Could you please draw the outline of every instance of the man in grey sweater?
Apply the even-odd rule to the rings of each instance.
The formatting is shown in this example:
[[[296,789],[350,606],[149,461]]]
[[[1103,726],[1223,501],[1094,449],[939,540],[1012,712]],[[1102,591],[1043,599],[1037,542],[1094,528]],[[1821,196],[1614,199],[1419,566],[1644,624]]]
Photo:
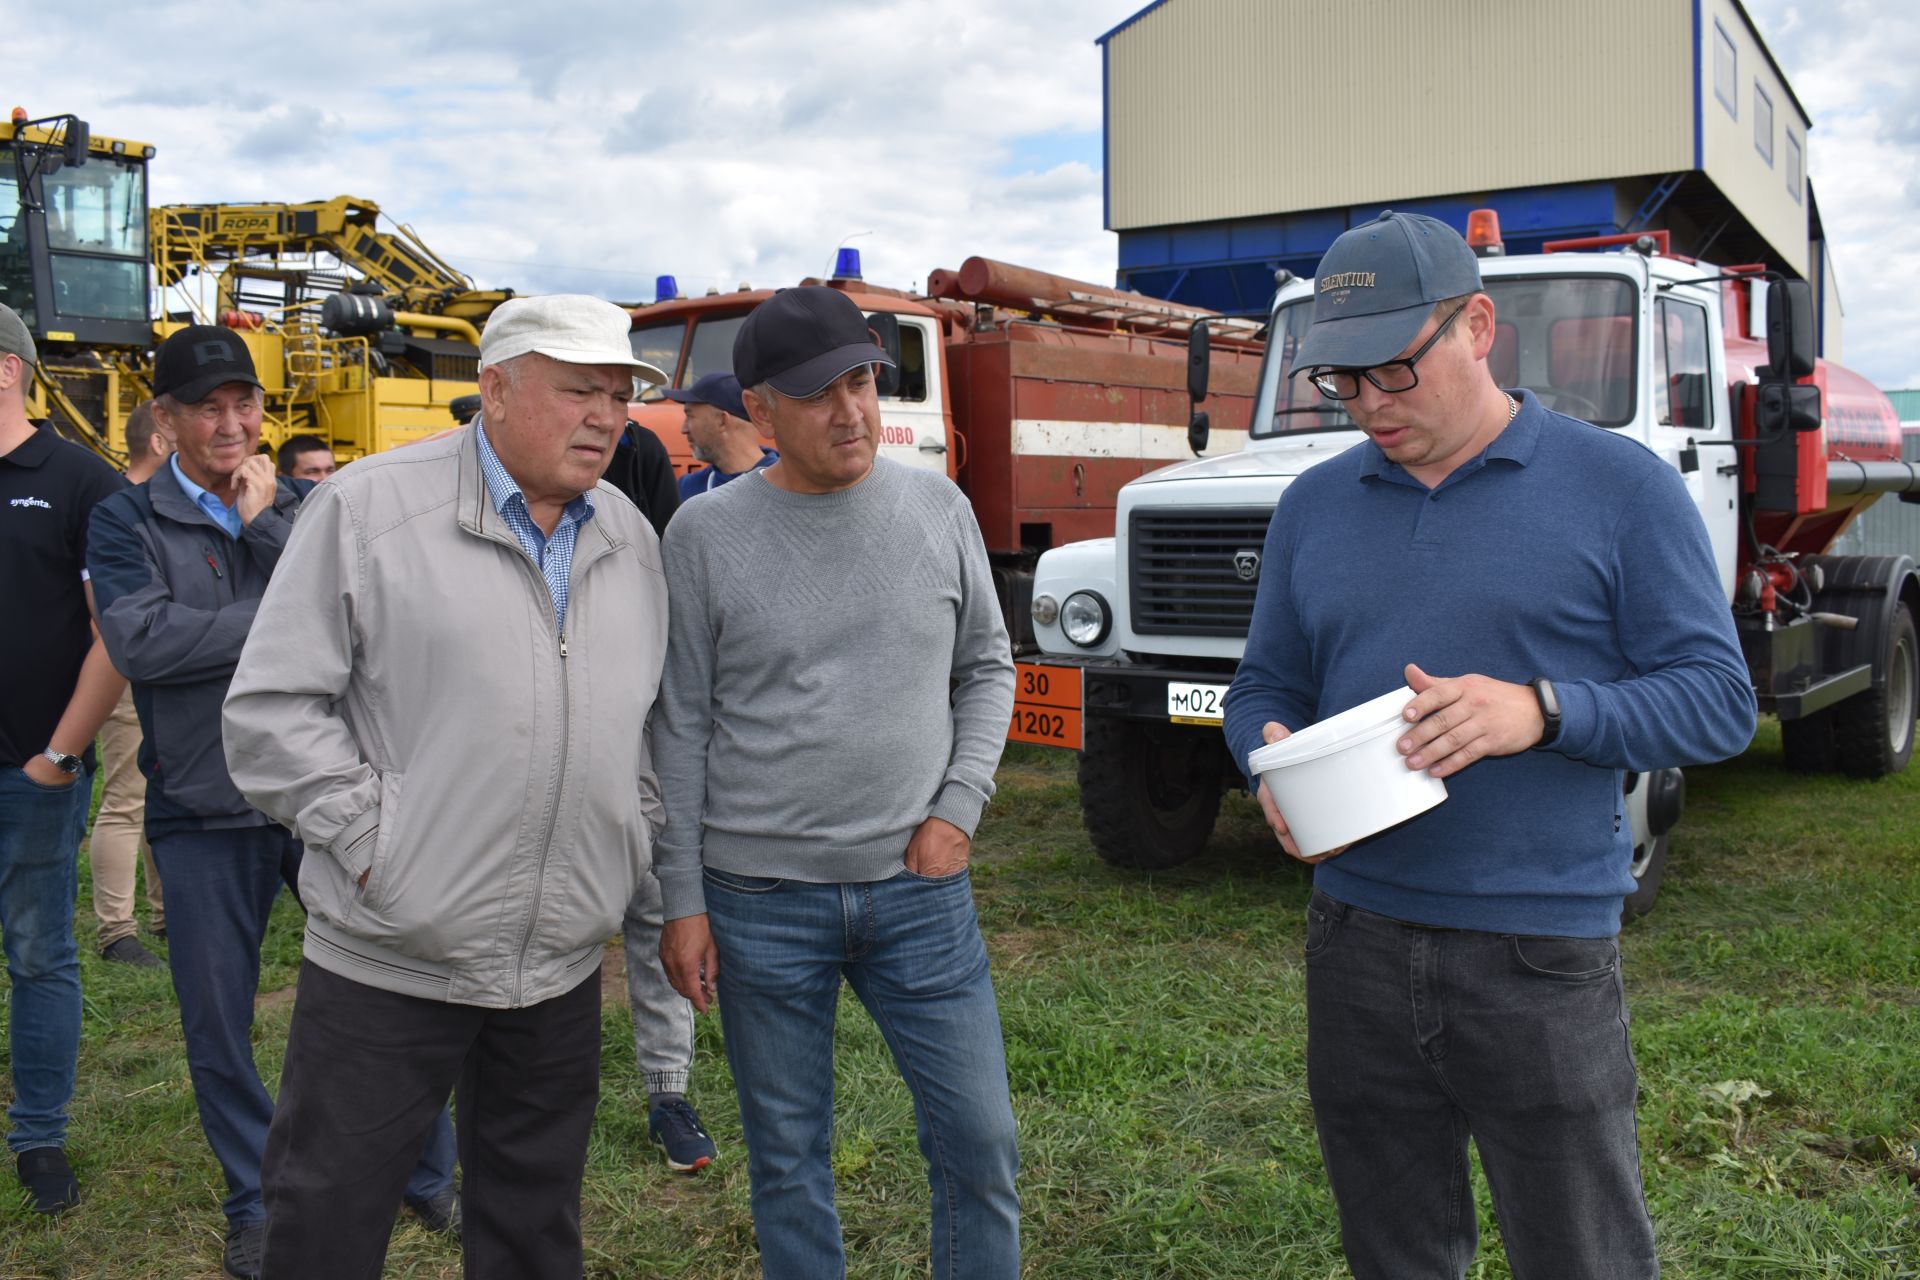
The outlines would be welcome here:
[[[1001,1031],[967,875],[971,834],[990,795],[1014,696],[1012,660],[980,533],[964,496],[943,476],[875,458],[881,428],[873,365],[893,362],[873,343],[856,304],[832,288],[806,287],[780,292],[750,315],[735,343],[734,362],[752,422],[777,443],[780,461],[681,509],[663,546],[670,605],[668,658],[653,726],[666,823],[654,853],[667,918],[661,955],[673,984],[704,1013],[717,994],[742,1117],[763,1273],[770,1277],[841,1277],[845,1267],[831,1173],[834,1014],[843,976],[876,1020],[912,1093],[932,1190],[933,1275],[1012,1280],[1019,1275],[1017,1155]]]

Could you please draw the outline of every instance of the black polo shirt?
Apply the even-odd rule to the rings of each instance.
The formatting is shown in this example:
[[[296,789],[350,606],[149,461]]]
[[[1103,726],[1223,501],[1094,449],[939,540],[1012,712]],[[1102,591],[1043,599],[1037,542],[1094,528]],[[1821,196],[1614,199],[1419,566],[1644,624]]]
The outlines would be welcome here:
[[[43,427],[0,459],[0,628],[0,767],[18,767],[45,749],[71,697],[92,639],[84,586],[88,521],[95,503],[127,486],[124,477],[98,456]]]

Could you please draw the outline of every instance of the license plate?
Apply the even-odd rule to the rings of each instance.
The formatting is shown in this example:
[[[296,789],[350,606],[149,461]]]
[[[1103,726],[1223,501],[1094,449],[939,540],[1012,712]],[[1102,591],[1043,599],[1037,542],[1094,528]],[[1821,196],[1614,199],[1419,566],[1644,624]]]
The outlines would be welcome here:
[[[1199,724],[1219,724],[1222,720],[1221,704],[1229,686],[1222,685],[1169,681],[1167,687],[1167,717],[1176,723]]]

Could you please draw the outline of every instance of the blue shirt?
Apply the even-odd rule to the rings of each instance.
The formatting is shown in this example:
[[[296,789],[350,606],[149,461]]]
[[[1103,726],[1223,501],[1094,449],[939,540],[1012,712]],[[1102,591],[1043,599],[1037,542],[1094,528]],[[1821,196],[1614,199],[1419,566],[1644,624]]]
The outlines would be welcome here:
[[[1447,801],[1315,868],[1317,885],[1340,901],[1405,921],[1494,932],[1607,937],[1617,932],[1622,896],[1632,888],[1622,773],[1720,760],[1743,750],[1755,729],[1755,701],[1706,529],[1678,472],[1633,440],[1544,410],[1532,395],[1518,391],[1521,409],[1499,438],[1430,491],[1368,441],[1306,471],[1288,487],[1269,526],[1246,653],[1225,702],[1225,733],[1241,768],[1270,720],[1296,730],[1403,685],[1408,662],[1437,677],[1480,674],[1508,682],[1551,678],[1563,709],[1561,733],[1548,747],[1479,761],[1446,779]]]
[[[178,483],[185,494],[197,507],[215,521],[232,539],[237,540],[241,534],[243,523],[236,506],[230,508],[208,491],[190,480],[180,468],[177,452],[170,457],[169,462]]]
[[[714,464],[680,477],[678,487],[680,500],[684,502],[695,496],[718,488],[738,478],[748,472],[732,473],[721,472]],[[762,469],[778,461],[778,451],[762,446],[762,455],[748,471]]]
[[[564,632],[571,565],[579,528],[595,514],[589,495],[582,493],[566,504],[551,536],[544,534],[530,516],[522,491],[497,456],[477,418],[475,432],[483,474],[492,504],[514,534],[520,546],[539,567],[549,589],[559,629]]]

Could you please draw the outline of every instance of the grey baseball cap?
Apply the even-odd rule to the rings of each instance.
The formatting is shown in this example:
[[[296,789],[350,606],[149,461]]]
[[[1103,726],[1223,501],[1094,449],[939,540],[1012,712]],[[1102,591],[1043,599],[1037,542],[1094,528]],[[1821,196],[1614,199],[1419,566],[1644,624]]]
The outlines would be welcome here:
[[[13,354],[18,356],[30,366],[37,365],[37,349],[31,334],[19,315],[12,308],[0,303],[0,354]]]
[[[1412,341],[1438,301],[1482,290],[1478,261],[1460,234],[1445,223],[1424,215],[1386,211],[1374,220],[1344,232],[1327,250],[1316,271],[1312,324],[1293,360],[1293,372],[1321,366],[1356,368],[1374,366],[1397,358]]]

